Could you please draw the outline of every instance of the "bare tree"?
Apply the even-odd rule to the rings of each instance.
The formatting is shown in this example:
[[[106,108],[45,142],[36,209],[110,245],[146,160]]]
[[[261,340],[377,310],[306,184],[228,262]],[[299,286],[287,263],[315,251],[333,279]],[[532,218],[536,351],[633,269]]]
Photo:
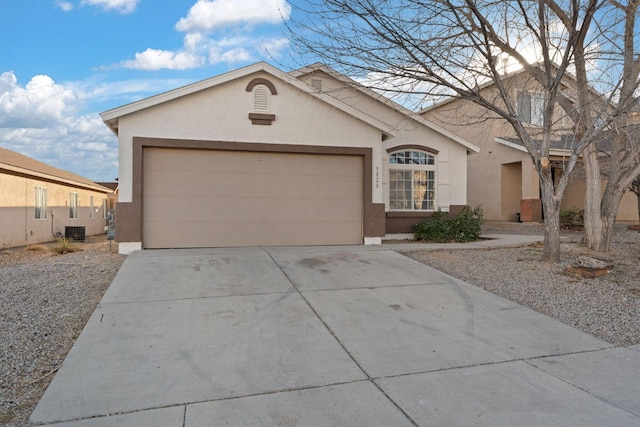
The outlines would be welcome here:
[[[637,199],[637,207],[639,218],[640,216],[640,175],[634,179],[631,184],[629,189],[636,195]]]
[[[623,36],[621,22],[609,22],[612,11],[621,9],[618,4],[607,0],[526,1],[376,0],[309,0],[295,12],[289,31],[300,57],[320,58],[328,65],[387,95],[410,95],[432,100],[450,97],[471,101],[510,124],[530,155],[538,172],[545,216],[545,242],[542,260],[555,262],[559,260],[559,210],[564,192],[583,153],[627,108],[602,108],[603,102],[592,87],[600,46],[608,46]],[[517,101],[503,80],[504,58],[523,69],[539,86],[544,95],[544,113],[541,126],[531,129],[518,114]],[[549,153],[552,141],[558,137],[554,126],[559,115],[570,118],[575,135],[569,147],[560,179],[554,180]],[[607,104],[623,99],[620,85],[607,94]],[[480,89],[488,83],[495,85],[498,95],[490,96]],[[611,56],[608,73],[620,66]],[[600,113],[594,121],[593,111]]]
[[[604,138],[606,143],[599,149],[598,144],[592,144],[585,149],[584,158],[587,191],[585,201],[584,220],[585,224],[584,243],[589,247],[598,251],[608,251],[614,234],[615,220],[622,197],[634,180],[640,173],[640,141],[638,124],[632,113],[637,104],[638,78],[640,71],[640,57],[637,40],[640,35],[637,19],[640,0],[633,0],[623,3],[613,0],[607,2],[602,11],[606,19],[598,20],[596,33],[601,35],[599,39],[604,39],[598,49],[597,58],[604,71],[598,84],[608,95],[608,104],[606,109],[596,109],[589,99],[579,96],[577,109],[582,110],[579,118],[575,117],[577,132],[585,132],[603,121],[609,130]],[[589,74],[588,65],[591,55],[583,50],[576,53],[576,72],[578,79],[587,80]],[[603,191],[601,184],[602,169],[599,159],[601,153],[607,157],[607,182]]]

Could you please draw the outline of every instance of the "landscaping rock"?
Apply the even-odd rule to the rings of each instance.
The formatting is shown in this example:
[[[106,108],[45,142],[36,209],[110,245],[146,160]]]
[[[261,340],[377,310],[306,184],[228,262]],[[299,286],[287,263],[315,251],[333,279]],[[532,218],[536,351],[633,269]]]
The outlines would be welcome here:
[[[571,264],[567,265],[566,269],[570,272],[586,278],[597,278],[609,273],[609,271],[613,269],[614,265],[612,262],[585,256],[580,256]]]

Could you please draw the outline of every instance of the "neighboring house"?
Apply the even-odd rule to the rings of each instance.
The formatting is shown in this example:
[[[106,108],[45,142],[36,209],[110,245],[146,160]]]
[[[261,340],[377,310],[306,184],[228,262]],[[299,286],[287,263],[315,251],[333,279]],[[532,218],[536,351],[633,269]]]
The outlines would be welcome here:
[[[122,254],[144,248],[211,247],[278,245],[377,244],[386,235],[411,231],[411,225],[435,210],[454,210],[466,205],[466,178],[467,154],[479,151],[474,145],[362,88],[350,89],[338,74],[318,65],[287,74],[264,62],[253,65],[102,113],[102,119],[118,137],[120,154],[119,195],[116,235]]]
[[[76,174],[56,168],[7,149],[0,148],[0,225],[0,246],[4,248],[51,241],[70,232],[77,239],[83,232],[85,236],[104,233],[107,203],[111,190]]]
[[[486,220],[516,221],[519,217],[523,222],[540,221],[543,216],[538,175],[530,156],[510,125],[487,110],[469,101],[457,99],[451,99],[427,108],[419,114],[480,147],[480,153],[469,158],[467,197],[469,206],[482,206]],[[537,85],[521,70],[505,76],[503,82],[510,92],[510,98],[515,99],[519,115],[528,125],[529,130],[533,135],[541,123],[544,98],[537,89]],[[557,180],[562,172],[562,160],[568,156],[567,144],[570,140],[571,124],[569,119],[558,115],[554,121],[558,139],[552,143],[549,159],[557,165],[553,169]],[[571,184],[565,192],[562,208],[574,207],[583,209],[585,189],[584,177],[578,170]],[[624,196],[619,209],[617,219],[621,221],[638,221],[638,215],[635,195],[629,191]],[[495,85],[488,84],[481,88],[487,98],[497,97]]]

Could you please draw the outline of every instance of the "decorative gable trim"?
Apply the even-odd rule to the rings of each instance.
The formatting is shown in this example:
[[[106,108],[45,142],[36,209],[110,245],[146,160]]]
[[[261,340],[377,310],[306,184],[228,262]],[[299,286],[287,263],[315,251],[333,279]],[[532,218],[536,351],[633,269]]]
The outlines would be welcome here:
[[[255,86],[260,85],[265,85],[270,91],[272,95],[277,95],[277,91],[275,86],[272,82],[267,79],[263,78],[255,78],[249,82],[246,88],[246,92],[251,92],[254,88]]]
[[[271,123],[276,120],[274,119],[276,118],[275,114],[252,113],[249,113],[248,116],[251,121],[252,125],[271,125]]]
[[[428,147],[420,145],[416,145],[412,144],[410,145],[402,145],[389,148],[386,149],[387,153],[390,153],[398,151],[409,150],[418,150],[431,153],[435,155],[436,155],[440,152],[438,150]]]

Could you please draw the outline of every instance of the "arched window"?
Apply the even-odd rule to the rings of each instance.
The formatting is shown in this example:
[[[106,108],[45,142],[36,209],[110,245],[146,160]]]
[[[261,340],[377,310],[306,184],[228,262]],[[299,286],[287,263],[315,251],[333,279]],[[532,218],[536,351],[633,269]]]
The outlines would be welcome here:
[[[389,154],[389,210],[430,211],[435,210],[436,202],[436,157],[429,153],[417,150],[401,150]]]

